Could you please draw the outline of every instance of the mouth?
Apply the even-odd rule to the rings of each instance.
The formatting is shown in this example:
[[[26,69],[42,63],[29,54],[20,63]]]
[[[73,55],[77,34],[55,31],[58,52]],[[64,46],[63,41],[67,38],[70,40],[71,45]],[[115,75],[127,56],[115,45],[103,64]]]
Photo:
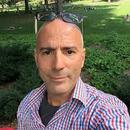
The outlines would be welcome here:
[[[67,78],[65,76],[52,76],[50,77],[52,81],[58,82],[62,82]]]

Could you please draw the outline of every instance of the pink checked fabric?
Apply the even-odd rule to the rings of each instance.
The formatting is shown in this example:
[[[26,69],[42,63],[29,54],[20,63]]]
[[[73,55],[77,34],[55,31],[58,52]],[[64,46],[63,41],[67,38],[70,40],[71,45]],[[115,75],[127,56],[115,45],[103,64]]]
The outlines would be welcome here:
[[[95,88],[85,83],[79,78],[75,87],[75,89],[70,100],[62,105],[61,106],[54,116],[50,121],[46,127],[42,124],[40,117],[38,112],[40,104],[44,95],[46,89],[45,84],[42,85],[38,88],[29,93],[23,100],[20,105],[18,111],[17,115],[18,121],[18,126],[17,130],[130,130],[130,119],[126,105],[116,97],[98,90]]]

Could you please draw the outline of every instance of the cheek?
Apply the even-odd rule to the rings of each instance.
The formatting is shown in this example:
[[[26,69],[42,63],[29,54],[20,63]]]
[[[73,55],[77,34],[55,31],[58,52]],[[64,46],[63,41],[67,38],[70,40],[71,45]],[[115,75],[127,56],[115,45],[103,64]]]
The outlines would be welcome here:
[[[75,71],[72,73],[76,73],[81,71],[83,61],[82,61],[81,57],[76,57],[78,58],[73,59],[71,63],[70,61],[70,66],[71,70]]]
[[[77,59],[75,61],[76,66],[80,69],[82,68],[83,63],[84,59],[83,59],[82,55],[78,55]]]
[[[38,57],[37,63],[39,71],[46,72],[50,67],[50,63],[46,60],[41,57]]]

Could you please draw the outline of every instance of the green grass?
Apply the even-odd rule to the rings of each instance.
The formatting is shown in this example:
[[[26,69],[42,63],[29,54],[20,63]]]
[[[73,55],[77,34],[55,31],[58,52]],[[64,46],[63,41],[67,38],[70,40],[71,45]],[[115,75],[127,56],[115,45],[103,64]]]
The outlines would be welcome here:
[[[86,0],[82,1],[74,2],[72,5],[74,6],[73,10],[69,9],[68,10],[72,12],[76,12],[83,15],[86,15],[87,17],[84,22],[84,27],[85,33],[90,35],[95,35],[99,34],[101,38],[101,36],[106,35],[112,31],[114,31],[122,35],[128,35],[128,39],[129,38],[130,30],[130,22],[126,22],[123,18],[126,14],[130,13],[130,7],[129,9],[130,3],[130,1],[128,0],[124,0],[120,2],[113,2],[109,4],[110,3],[104,2],[100,2],[90,3],[90,1],[84,1]],[[15,33],[20,34],[24,33],[28,34],[29,33],[33,34],[34,32],[34,19],[33,14],[29,14],[27,15],[23,14],[23,13],[19,15],[16,12],[15,14],[10,12],[9,14],[0,14],[0,33],[9,33],[13,34]],[[86,6],[94,6],[95,8],[95,10],[87,13],[86,14],[83,8]],[[16,28],[16,30],[12,31],[6,31],[6,29],[10,26],[15,26]],[[18,29],[21,27],[22,27],[22,29]],[[67,6],[66,9],[68,8]]]
[[[32,14],[31,15],[29,14],[25,14],[22,12],[19,14],[18,14],[14,12],[10,12],[8,13],[0,14],[0,34],[20,34],[18,35],[25,34],[34,34],[34,18]],[[15,27],[15,29],[13,30],[8,30],[11,26]]]
[[[90,35],[99,34],[101,36],[106,35],[112,31],[118,32],[117,33],[122,35],[124,34],[129,36],[130,32],[130,23],[124,21],[126,20],[123,19],[126,14],[130,13],[130,7],[129,9],[130,3],[130,1],[128,0],[124,0],[120,2],[114,2],[110,3],[110,4],[106,2],[102,2],[90,3],[86,1],[83,1],[75,2],[74,5],[75,6],[74,11],[84,15],[87,15],[87,19],[85,21],[84,27],[87,35],[88,34]],[[91,6],[95,7],[95,10],[90,12],[86,13],[83,11],[83,7],[85,7],[86,6]],[[78,8],[79,5],[82,8]]]

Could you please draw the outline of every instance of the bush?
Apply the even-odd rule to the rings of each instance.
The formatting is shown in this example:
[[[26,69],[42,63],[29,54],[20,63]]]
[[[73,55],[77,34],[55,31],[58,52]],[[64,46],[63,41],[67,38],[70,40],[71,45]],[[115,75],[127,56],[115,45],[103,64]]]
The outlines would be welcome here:
[[[109,92],[107,91],[111,91],[110,90],[113,85],[113,84],[112,80],[119,76],[125,69],[125,66],[120,59],[116,57],[116,56],[113,52],[94,49],[91,49],[89,50],[90,52],[89,56],[87,56],[85,64],[84,69],[87,69],[86,70],[92,78],[90,79],[90,83],[98,88],[102,89],[103,90]]]
[[[7,82],[16,80],[19,76],[20,72],[19,71],[19,66],[29,59],[32,56],[28,53],[29,47],[29,45],[25,45],[13,44],[8,44],[10,45],[2,46],[0,48],[0,73],[1,71],[0,78],[0,84]]]
[[[15,116],[16,118],[16,113],[18,105],[21,99],[19,92],[15,90],[11,89],[7,90],[9,91],[5,90],[0,90],[0,122],[10,121],[14,120]]]
[[[115,95],[118,96],[121,100],[125,102],[129,109],[130,107],[130,76],[126,75],[122,75],[122,77],[121,75],[116,83],[116,88],[111,92]]]
[[[34,60],[32,53],[33,53],[32,49],[31,49],[30,45],[22,44],[11,44],[7,45],[6,43],[6,46],[1,46],[0,49],[0,73],[1,71],[0,80],[0,84],[5,83],[9,81],[16,81],[8,88],[10,89],[6,88],[0,90],[0,122],[11,121],[15,119],[18,106],[20,102],[26,94],[39,85],[41,81],[38,75]]]
[[[125,70],[129,70],[130,66],[130,43],[124,38],[125,39],[120,38],[118,34],[116,33],[111,33],[111,34],[95,43],[87,44],[89,45],[86,49],[86,59],[85,63],[84,70],[89,76],[87,76],[89,80],[88,82],[92,85],[106,92],[111,93],[115,95],[121,99],[122,101],[126,103],[129,108],[130,108],[130,77],[128,77],[124,76]]]
[[[23,94],[23,97],[29,92],[33,89],[37,87],[38,87],[38,85],[42,82],[38,75],[37,69],[35,63],[33,59],[31,60],[33,61],[29,61],[27,62],[22,66],[20,68],[20,76],[18,80],[17,80],[13,86],[13,87],[21,93],[22,96]]]
[[[108,36],[101,40],[100,39],[100,43],[101,43],[109,50],[113,52],[117,55],[117,57],[121,59],[125,59],[129,57],[130,55],[130,41],[129,40],[124,38],[124,39],[119,37],[119,35],[117,33],[113,32],[112,33],[108,35]]]
[[[28,93],[33,89],[37,87],[38,87],[41,82],[40,78],[38,77],[38,73],[37,73],[35,64],[34,63],[32,59],[32,63],[30,59],[30,61],[26,62],[26,64],[25,64],[19,68],[20,74],[19,79],[17,79],[15,83],[11,86],[10,85],[10,89],[8,91],[7,89],[3,90],[0,91],[0,122],[5,121],[11,121],[15,119],[16,118],[16,114],[18,106],[21,101],[25,96]]]

